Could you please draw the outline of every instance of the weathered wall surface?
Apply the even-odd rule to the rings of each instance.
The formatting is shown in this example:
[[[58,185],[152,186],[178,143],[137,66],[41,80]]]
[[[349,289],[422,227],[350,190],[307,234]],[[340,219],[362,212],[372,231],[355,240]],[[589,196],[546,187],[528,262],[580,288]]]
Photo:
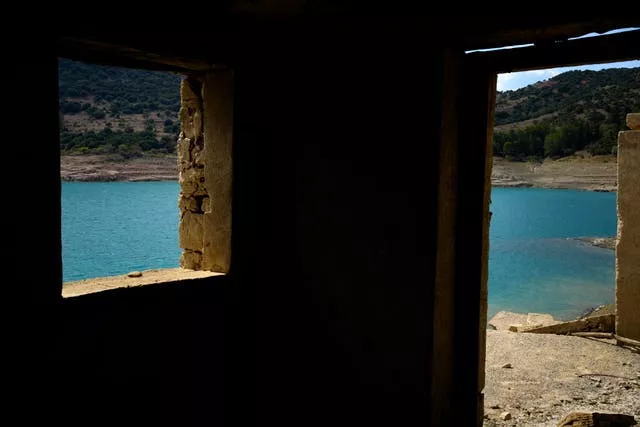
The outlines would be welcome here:
[[[204,182],[209,195],[208,203],[204,204],[202,269],[217,272],[228,272],[231,260],[232,151],[233,105],[233,76],[231,71],[227,69],[222,69],[206,74],[203,79],[203,88],[202,93],[204,114],[203,121],[205,166],[204,170],[205,178]]]
[[[179,244],[183,251],[180,261],[181,267],[189,269],[227,272],[230,264],[232,159],[231,158],[232,136],[232,76],[229,70],[219,70],[200,77],[189,76],[181,82],[181,107],[179,115],[182,129],[178,143],[179,180],[181,187],[179,199],[180,216],[179,231]]]
[[[224,291],[228,276],[221,275],[211,278],[181,281],[108,291],[64,299],[60,307],[59,328],[57,332],[55,369],[48,380],[31,392],[49,396],[49,403],[57,410],[47,418],[64,421],[63,425],[144,425],[165,426],[223,425],[224,343]]]
[[[255,366],[257,413],[282,425],[308,424],[401,425],[477,425],[479,338],[480,309],[485,145],[469,132],[464,134],[466,170],[464,195],[456,195],[460,184],[453,164],[460,160],[452,152],[440,154],[441,144],[457,144],[455,132],[461,122],[470,129],[485,121],[488,108],[486,89],[475,103],[477,120],[462,115],[472,111],[470,99],[462,96],[455,107],[450,103],[462,80],[452,78],[443,83],[443,51],[423,46],[428,55],[413,55],[414,46],[399,41],[420,39],[419,32],[397,27],[383,36],[359,28],[347,37],[326,37],[300,42],[294,57],[262,57],[260,53],[235,64],[233,278],[238,280],[230,291],[237,298],[224,318],[230,324],[247,327],[238,337],[257,336],[252,346],[238,338],[243,347],[226,368],[238,382],[235,396],[248,396],[241,380],[248,366]],[[457,203],[472,204],[477,215],[465,219],[469,225],[455,236]],[[436,268],[441,291],[453,291],[434,302]],[[452,218],[440,223],[439,201]],[[443,131],[443,105],[453,110]],[[447,404],[432,418],[432,407]],[[480,159],[479,173],[468,165]],[[255,310],[247,317],[246,304],[254,304]],[[385,67],[372,67],[383,56]],[[462,74],[453,63],[451,73]],[[448,372],[435,378],[435,370]],[[483,139],[487,128],[480,126]]]
[[[260,424],[274,419],[278,425],[429,425],[433,287],[435,263],[439,160],[441,58],[438,54],[419,56],[378,34],[352,32],[351,38],[323,37],[298,43],[293,56],[281,58],[265,56],[260,52],[235,64],[233,257],[231,274],[235,280],[224,322],[237,328],[234,358],[225,358],[226,371],[237,383],[226,391],[238,407],[224,409],[243,417],[249,416],[240,404],[253,395]],[[382,51],[389,66],[374,69]],[[243,420],[246,425],[256,424],[255,420]]]
[[[182,129],[178,143],[179,182],[181,187],[179,198],[180,219],[179,228],[179,245],[184,250],[180,260],[181,267],[196,270],[200,269],[202,262],[202,256],[204,245],[203,218],[209,199],[209,194],[206,187],[204,172],[205,164],[203,152],[204,148],[202,88],[202,81],[194,77],[187,77],[181,83],[181,106],[179,114]]]
[[[484,145],[471,138],[486,120],[474,106],[486,113],[486,94],[463,96],[443,121],[443,106],[451,99],[460,79],[444,82],[443,47],[429,46],[422,28],[390,24],[383,32],[378,26],[334,28],[293,37],[287,28],[270,31],[271,44],[261,43],[262,33],[251,33],[245,51],[234,61],[233,226],[233,260],[228,275],[194,284],[158,285],[100,293],[63,301],[56,332],[56,355],[50,371],[56,374],[45,392],[61,408],[68,409],[70,401],[93,412],[85,425],[105,416],[119,426],[131,411],[139,425],[219,425],[223,415],[226,425],[408,425],[477,425],[479,340],[476,334],[480,316],[484,166]],[[182,142],[183,189],[181,210],[196,232],[214,197],[198,158],[206,148],[207,123],[195,113],[207,109],[205,76],[182,94],[192,107],[183,113],[187,125]],[[193,265],[203,264],[205,249],[194,232],[180,237]],[[440,147],[455,139],[469,144],[463,160],[450,151],[440,156]],[[435,339],[434,305],[439,304],[439,325],[454,324]],[[434,300],[436,275],[439,290],[453,290],[444,306]],[[439,203],[448,203],[449,220],[440,216]],[[455,238],[455,245],[438,256],[438,250]],[[452,64],[451,73],[462,75],[462,65]],[[447,403],[444,410],[431,417],[435,406]],[[438,352],[446,346],[452,358],[441,357]],[[52,93],[51,112],[55,115],[58,106]],[[434,388],[447,390],[433,401]],[[446,370],[446,375],[434,377],[435,370]],[[58,392],[66,385],[72,393]],[[203,233],[210,231],[203,219]]]
[[[617,199],[618,221],[618,236],[616,248],[616,333],[624,337],[640,340],[640,113],[627,115],[627,124],[632,130],[620,132],[618,139],[618,194]]]
[[[122,385],[127,400],[146,393],[150,402],[137,412],[141,417],[157,398],[161,418],[196,412],[196,417],[208,421],[223,408],[229,425],[277,424],[282,425],[476,425],[478,404],[482,401],[478,388],[479,337],[483,223],[484,160],[477,171],[468,165],[483,156],[486,146],[472,142],[475,134],[486,134],[482,113],[476,121],[467,118],[476,103],[486,116],[486,94],[455,97],[455,105],[446,103],[459,91],[462,63],[449,62],[453,78],[443,81],[445,59],[441,47],[432,47],[429,55],[415,55],[415,46],[402,44],[403,40],[419,40],[420,33],[399,28],[393,40],[375,30],[323,35],[297,43],[280,57],[258,50],[234,63],[233,154],[233,260],[223,282],[211,280],[187,288],[123,290],[117,294],[72,301],[65,317],[61,359],[73,362],[81,369],[70,383],[115,406],[117,386]],[[198,230],[213,231],[204,219],[216,194],[208,184],[208,161],[200,168],[208,133],[226,135],[207,120],[206,76],[183,88],[183,135],[181,141],[182,207],[184,233],[179,240],[196,267],[203,268],[206,249]],[[440,155],[440,146],[463,141],[478,150],[463,159],[450,150]],[[459,231],[458,205],[474,205],[478,215]],[[481,132],[456,134],[460,121]],[[448,301],[435,300],[436,278]],[[391,66],[371,71],[382,54]],[[458,179],[459,169],[469,171]],[[224,392],[224,402],[215,397]]]

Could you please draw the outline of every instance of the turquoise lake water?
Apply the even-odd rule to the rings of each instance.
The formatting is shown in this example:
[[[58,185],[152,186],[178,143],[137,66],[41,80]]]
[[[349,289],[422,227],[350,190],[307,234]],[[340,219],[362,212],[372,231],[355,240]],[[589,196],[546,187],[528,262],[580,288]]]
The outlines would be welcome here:
[[[615,282],[615,259],[613,251],[596,247],[569,238],[584,236],[613,236],[616,232],[616,194],[566,190],[493,188],[492,193],[492,213],[489,270],[489,317],[501,310],[524,312],[546,312],[560,318],[573,318],[590,307],[613,302]],[[177,205],[179,186],[177,182],[140,182],[86,183],[62,182],[63,281],[69,281],[92,277],[123,274],[133,270],[174,267],[178,266],[180,254],[177,237],[179,215]]]
[[[179,211],[177,206],[179,185],[176,181],[164,182],[62,182],[62,233],[63,281],[70,281],[93,277],[124,274],[134,270],[174,267],[178,267],[181,251],[178,246],[178,231]]]
[[[585,236],[596,237],[615,236],[617,227],[616,206],[616,194],[567,190],[494,188],[492,192],[490,238],[489,283],[489,317],[501,310],[521,312],[547,312],[561,319],[574,318],[587,308],[614,301],[615,279],[615,251],[595,247],[586,243],[568,238]]]

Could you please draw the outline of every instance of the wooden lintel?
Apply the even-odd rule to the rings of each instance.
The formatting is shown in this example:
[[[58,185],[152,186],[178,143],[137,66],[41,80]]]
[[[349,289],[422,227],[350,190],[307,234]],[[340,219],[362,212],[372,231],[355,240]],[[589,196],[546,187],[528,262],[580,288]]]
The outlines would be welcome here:
[[[632,346],[640,348],[640,341],[635,340],[619,336],[620,335],[615,335],[615,339],[619,342],[623,343],[623,344]]]
[[[216,68],[216,65],[203,60],[149,52],[134,48],[69,37],[61,37],[58,41],[58,56],[90,63],[105,65],[152,70],[180,72],[188,73],[209,71]]]
[[[529,47],[480,52],[467,53],[468,58],[480,67],[499,73],[511,72],[562,66],[568,66],[640,59],[640,30],[635,30],[615,34],[550,43]]]
[[[593,338],[612,339],[616,338],[614,334],[610,332],[576,332],[569,334],[571,335],[580,337]]]

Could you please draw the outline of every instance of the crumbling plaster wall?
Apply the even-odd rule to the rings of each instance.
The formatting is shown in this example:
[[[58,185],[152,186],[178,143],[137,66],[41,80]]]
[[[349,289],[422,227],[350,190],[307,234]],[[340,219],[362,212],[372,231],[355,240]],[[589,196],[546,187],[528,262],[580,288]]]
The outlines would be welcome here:
[[[619,132],[618,141],[618,195],[617,200],[618,222],[618,235],[616,249],[616,333],[621,336],[633,339],[640,340],[640,113],[627,115],[627,124],[631,130]]]
[[[232,76],[230,70],[221,70],[201,76],[188,76],[181,82],[181,107],[179,115],[182,129],[178,142],[178,158],[180,190],[179,201],[180,216],[179,231],[179,244],[183,251],[180,262],[182,268],[220,272],[228,272],[230,259],[231,209],[231,152],[232,130]]]

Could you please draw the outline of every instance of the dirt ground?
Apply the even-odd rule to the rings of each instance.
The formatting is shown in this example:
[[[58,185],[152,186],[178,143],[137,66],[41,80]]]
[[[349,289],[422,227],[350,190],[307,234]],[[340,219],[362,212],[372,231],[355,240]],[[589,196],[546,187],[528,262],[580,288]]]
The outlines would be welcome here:
[[[640,424],[640,355],[618,346],[611,340],[602,340],[562,335],[520,333],[501,330],[488,330],[487,335],[486,380],[485,393],[485,426],[557,426],[559,420],[572,411],[621,413],[634,416]]]
[[[126,160],[117,155],[81,155],[73,156],[61,156],[61,179],[68,181],[149,181],[178,180],[177,158],[175,155],[158,157],[146,156]]]
[[[556,160],[546,160],[541,163],[508,161],[501,158],[495,158],[493,163],[492,182],[494,186],[505,187],[533,187],[578,189],[598,191],[617,191],[617,165],[615,157],[606,156],[584,157],[579,155]],[[100,155],[79,155],[75,156],[61,156],[61,179],[71,181],[137,181],[178,180],[177,160],[175,156],[158,157],[146,156],[134,159],[124,160],[118,156]]]
[[[544,162],[512,162],[499,157],[494,158],[492,173],[492,185],[502,187],[530,187],[553,188],[576,189],[598,191],[617,191],[617,165],[616,158],[611,156],[599,156],[577,155],[555,160],[545,159]]]
[[[174,281],[184,281],[220,275],[222,274],[206,271],[200,271],[178,268],[166,268],[132,272],[122,275],[92,278],[64,283],[62,293],[64,298],[77,296],[119,288],[125,288],[143,286]]]

